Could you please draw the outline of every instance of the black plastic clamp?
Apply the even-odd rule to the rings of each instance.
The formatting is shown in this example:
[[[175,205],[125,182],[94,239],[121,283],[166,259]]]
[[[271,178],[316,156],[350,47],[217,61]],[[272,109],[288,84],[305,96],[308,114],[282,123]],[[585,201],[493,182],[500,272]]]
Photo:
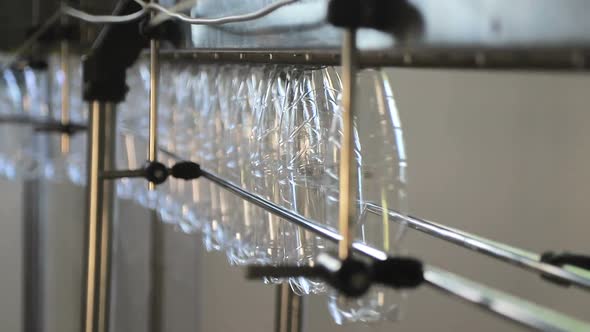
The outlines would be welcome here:
[[[281,278],[298,277],[303,277],[322,280],[344,295],[350,297],[359,297],[366,293],[374,283],[397,289],[418,287],[424,280],[422,263],[416,259],[401,257],[391,257],[384,261],[373,261],[369,263],[353,258],[349,258],[343,261],[330,254],[323,253],[318,255],[315,266],[266,266],[252,265],[247,267],[246,278],[251,279],[259,279],[265,277]]]
[[[150,38],[157,36],[170,41],[176,46],[180,45],[183,39],[180,26],[178,22],[167,21],[153,28],[147,28],[147,20],[108,25],[103,28],[91,50],[84,60],[83,70],[84,84],[84,101],[97,101],[118,103],[124,100],[128,89],[126,82],[126,71],[137,59],[143,49],[147,47]],[[113,14],[118,15],[130,14],[141,10],[141,6],[133,0],[120,0]]]
[[[406,0],[331,0],[328,7],[328,21],[335,26],[345,28],[369,28],[391,32],[398,38],[402,39],[410,34],[417,35],[421,35],[424,29],[424,22],[421,14],[413,4]]]
[[[133,21],[119,24],[106,25],[101,31],[89,53],[84,57],[83,68],[83,80],[84,84],[83,91],[84,100],[118,103],[124,100],[128,89],[126,82],[126,71],[137,59],[142,49],[147,46],[147,41],[140,33],[138,22]],[[112,14],[117,15],[130,14],[141,10],[141,6],[133,0],[121,0]]]
[[[170,42],[174,47],[180,47],[182,43],[183,39],[183,35],[182,31],[183,27],[180,22],[172,20],[167,20],[159,24],[155,25],[149,25],[151,18],[149,15],[142,19],[139,23],[139,29],[140,33],[146,40],[153,39]]]
[[[541,262],[561,267],[565,265],[569,265],[588,270],[590,271],[590,256],[570,253],[566,252],[563,253],[547,252],[541,255]],[[542,278],[549,281],[562,286],[569,286],[572,284],[565,280],[550,275],[542,274]]]
[[[178,179],[182,179],[187,181],[199,178],[202,173],[199,164],[193,162],[187,161],[178,162],[170,168],[159,162],[155,161],[148,161],[144,164],[143,171],[143,176],[149,181],[157,185],[164,183],[168,178],[170,176]]]
[[[57,133],[66,134],[72,136],[83,131],[87,130],[87,126],[79,124],[71,123],[63,123],[56,121],[52,121],[48,122],[41,122],[37,123],[34,127],[34,131],[37,132]]]

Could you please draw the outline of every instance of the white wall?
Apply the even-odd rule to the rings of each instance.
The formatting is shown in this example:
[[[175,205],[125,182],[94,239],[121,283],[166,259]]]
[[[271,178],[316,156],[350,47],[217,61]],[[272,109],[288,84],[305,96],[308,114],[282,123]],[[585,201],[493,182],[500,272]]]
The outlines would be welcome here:
[[[590,77],[579,74],[550,74],[459,72],[420,70],[392,70],[394,87],[405,128],[410,166],[410,201],[413,214],[539,252],[550,249],[590,253],[588,216],[590,191],[590,114],[588,110]],[[204,254],[200,248],[200,236],[180,234],[169,228],[165,237],[166,257],[165,331],[272,331],[273,288],[242,280],[242,270],[229,267],[221,254]],[[532,274],[412,231],[404,241],[408,251],[430,263],[581,318],[589,319],[588,295],[576,289],[566,289],[548,284]],[[517,331],[522,329],[424,286],[410,296],[403,322],[370,327],[356,326],[339,328],[330,323],[323,297],[312,297],[308,302],[306,323],[309,331],[451,331],[466,330],[489,331]],[[116,264],[117,290],[114,319],[115,331],[146,331],[147,309],[149,214],[129,204],[121,204]],[[0,331],[19,331],[17,308],[20,276],[15,270],[18,265],[19,232],[18,193],[13,183],[1,182],[2,201],[0,231]],[[55,262],[48,283],[56,285],[51,297],[55,302],[64,301],[64,305],[50,305],[47,313],[65,327],[53,330],[63,332],[77,330],[67,320],[77,318],[77,290],[78,276],[70,274],[80,260],[72,247],[74,239],[48,250]],[[81,194],[75,189],[61,189],[54,193],[64,203],[51,214],[52,224],[62,229],[54,233],[66,238],[77,235],[81,212],[63,213],[68,200],[80,207]]]

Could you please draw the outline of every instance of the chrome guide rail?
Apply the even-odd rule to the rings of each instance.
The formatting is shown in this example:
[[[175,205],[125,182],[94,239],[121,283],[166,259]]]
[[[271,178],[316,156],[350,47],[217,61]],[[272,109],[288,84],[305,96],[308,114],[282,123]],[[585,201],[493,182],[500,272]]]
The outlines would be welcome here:
[[[511,321],[530,328],[545,331],[585,331],[590,330],[590,324],[509,295],[490,288],[430,265],[426,265],[424,275],[426,281],[430,286],[443,292],[452,295]],[[340,234],[273,203],[255,194],[249,192],[233,184],[206,170],[202,170],[202,176],[243,199],[269,212],[330,241],[336,243],[341,240]],[[353,242],[353,249],[357,252],[372,258],[382,260],[387,257],[387,253],[358,242]]]
[[[397,222],[405,223],[411,228],[462,247],[493,257],[525,269],[545,275],[551,276],[570,283],[585,290],[590,291],[590,271],[569,266],[568,270],[545,263],[540,262],[540,255],[533,253],[501,243],[490,240],[420,218],[404,215],[392,210],[386,210],[390,220]],[[384,210],[381,206],[373,203],[365,203],[364,206],[367,211],[381,216]]]

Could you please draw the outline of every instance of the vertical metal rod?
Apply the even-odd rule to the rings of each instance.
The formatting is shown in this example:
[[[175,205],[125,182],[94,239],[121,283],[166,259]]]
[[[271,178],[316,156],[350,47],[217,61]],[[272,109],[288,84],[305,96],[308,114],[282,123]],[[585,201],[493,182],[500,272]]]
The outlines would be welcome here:
[[[159,41],[154,39],[150,40],[150,98],[149,121],[149,126],[148,161],[157,161],[158,140],[157,138],[158,130],[158,105],[159,71]],[[153,190],[153,183],[150,183],[150,190]]]
[[[275,332],[301,332],[303,329],[302,325],[303,323],[303,298],[294,293],[288,283],[284,283],[276,286],[276,306],[278,309],[275,313]]]
[[[149,327],[151,332],[159,332],[162,327],[162,314],[161,310],[163,285],[163,227],[158,217],[157,212],[153,212],[151,223],[150,262],[151,267],[150,290],[150,322]],[[158,39],[150,39],[150,90],[148,148],[148,161],[157,161],[158,155],[158,104],[160,64],[159,63],[159,51],[160,45]],[[151,182],[148,185],[148,190],[155,190],[155,184]],[[158,1],[152,0],[153,3]]]
[[[303,315],[304,307],[303,300],[301,297],[294,293],[289,283],[283,282],[282,284],[277,286],[276,295],[275,322],[275,332],[299,332],[303,331]],[[303,231],[300,236],[304,237]]]
[[[342,98],[342,138],[340,156],[339,181],[339,231],[342,237],[338,250],[339,258],[343,260],[347,258],[350,254],[354,237],[354,227],[356,216],[355,177],[356,169],[354,166],[353,124],[355,115],[354,110],[355,89],[354,85],[357,68],[356,31],[353,29],[346,29],[343,34],[342,57],[342,83],[343,87]]]
[[[61,55],[60,53],[61,70],[63,73],[63,82],[61,92],[61,111],[60,118],[61,124],[68,124],[70,121],[70,77],[69,54],[69,42],[65,40],[61,42]],[[61,136],[60,145],[62,155],[68,154],[70,150],[70,136],[64,132]]]
[[[107,332],[109,327],[111,252],[111,237],[115,195],[113,181],[103,181],[100,176],[102,172],[114,169],[115,157],[116,123],[116,109],[112,103],[93,101],[90,105],[90,118],[88,138],[88,154],[87,217],[87,232],[86,236],[87,254],[85,263],[86,273],[86,287],[83,302],[83,323],[82,331],[87,332]]]

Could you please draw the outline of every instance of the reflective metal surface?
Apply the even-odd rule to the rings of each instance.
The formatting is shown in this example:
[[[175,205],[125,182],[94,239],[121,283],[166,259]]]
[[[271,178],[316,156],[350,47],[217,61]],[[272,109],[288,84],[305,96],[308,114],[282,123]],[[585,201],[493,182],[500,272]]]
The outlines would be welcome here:
[[[162,330],[162,315],[164,268],[164,250],[163,225],[159,219],[156,211],[154,211],[151,218],[150,229],[151,240],[150,245],[150,266],[151,270],[150,287],[150,332],[158,332]],[[149,102],[149,120],[148,149],[147,160],[153,162],[158,160],[158,102],[160,83],[160,61],[159,63],[160,41],[157,39],[150,39],[150,79]],[[152,191],[156,189],[154,182],[148,182],[148,190]],[[158,0],[152,0],[151,3],[158,3]],[[151,17],[155,17],[154,12]]]
[[[353,107],[356,93],[355,84],[355,80],[358,66],[357,65],[356,30],[350,29],[343,33],[342,62],[342,132],[340,156],[339,171],[339,216],[339,231],[342,237],[338,247],[338,255],[341,260],[345,260],[349,257],[349,253],[354,237],[354,230],[356,222],[356,202],[359,197],[356,197],[355,184],[356,173],[353,138],[353,122],[356,115],[356,111]]]
[[[160,69],[159,62],[159,53],[160,45],[158,40],[152,39],[150,42],[150,71],[149,114],[148,152],[147,159],[150,161],[157,161],[158,141],[158,105],[159,73]],[[155,188],[154,183],[149,183],[149,189],[154,190]]]
[[[569,331],[588,331],[590,327],[588,323],[569,317],[555,311],[541,307],[535,304],[473,282],[457,275],[437,268],[432,266],[426,266],[424,273],[425,280],[430,283],[433,287],[446,293],[450,293],[467,302],[477,304],[483,309],[496,314],[501,317],[523,325],[523,326],[542,331],[558,331],[562,332]]]
[[[381,51],[362,50],[359,55],[359,67],[393,67],[471,69],[509,69],[532,70],[588,70],[590,66],[590,49],[570,47],[560,48],[543,47],[537,48],[513,48],[509,49],[473,48],[400,47]],[[199,49],[171,50],[163,51],[161,55],[163,61],[185,62],[197,64],[210,63],[238,63],[308,65],[327,65],[338,66],[342,63],[340,49],[231,49]]]
[[[303,332],[303,298],[294,293],[289,283],[283,283],[276,286],[276,307],[277,309],[275,313],[275,332]]]
[[[578,269],[579,273],[572,272],[552,265],[540,262],[538,254],[531,253],[524,250],[486,239],[458,230],[426,220],[401,214],[391,210],[384,211],[381,206],[371,203],[365,203],[366,211],[380,215],[385,212],[389,216],[391,221],[405,223],[411,228],[468,249],[473,250],[523,268],[542,274],[549,275],[558,279],[566,281],[585,290],[590,290],[590,271],[585,271],[585,276],[580,273],[585,270]]]
[[[63,81],[61,91],[61,109],[60,118],[61,124],[65,125],[70,123],[70,81],[71,83],[70,76],[69,56],[70,50],[69,50],[69,41],[60,41],[60,62],[61,70],[63,73]],[[63,133],[60,139],[60,152],[65,156],[70,150],[70,135]]]
[[[86,275],[82,315],[82,331],[89,332],[106,332],[109,328],[111,256],[112,243],[111,238],[115,196],[115,189],[113,181],[104,181],[100,175],[106,170],[113,169],[115,164],[116,116],[116,110],[114,104],[95,101],[90,103],[89,115],[88,152],[87,206],[86,243],[87,252],[85,261]]]
[[[425,269],[425,280],[429,285],[446,293],[457,297],[472,304],[474,304],[487,311],[498,315],[506,319],[530,328],[545,331],[585,331],[590,330],[590,324],[575,319],[559,313],[495,290],[445,271],[436,267],[428,265]],[[265,210],[335,243],[341,240],[340,235],[316,223],[245,190],[225,180],[204,169],[202,176],[253,204]],[[356,241],[353,245],[354,250],[369,257],[382,260],[388,257],[386,253]]]

